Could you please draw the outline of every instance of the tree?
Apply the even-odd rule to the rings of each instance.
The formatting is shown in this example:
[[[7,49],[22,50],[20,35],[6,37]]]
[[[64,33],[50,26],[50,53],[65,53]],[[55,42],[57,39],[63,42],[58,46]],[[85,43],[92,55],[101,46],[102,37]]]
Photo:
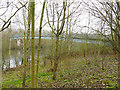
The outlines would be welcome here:
[[[99,1],[99,0],[96,2],[100,5],[98,6],[93,2],[91,2],[91,4],[90,8],[92,11],[92,15],[93,15],[106,23],[105,24],[104,26],[108,26],[109,28],[108,27],[106,31],[105,28],[103,33],[102,31],[98,30],[95,30],[98,32],[109,41],[112,45],[114,52],[116,52],[118,56],[118,84],[120,88],[120,23],[119,25],[120,21],[119,23],[120,19],[120,2],[116,0],[111,2],[107,2]],[[107,30],[107,34],[105,32],[104,34],[105,30],[106,32]],[[88,5],[87,2],[86,5]],[[107,35],[108,34],[109,32],[109,35]]]
[[[41,44],[41,36],[42,24],[43,19],[44,15],[44,12],[46,0],[44,0],[43,7],[42,6],[42,11],[40,20],[39,33],[39,37],[38,48],[37,55],[37,59],[36,72],[36,87],[38,87],[38,73],[39,61],[40,50]]]
[[[8,68],[10,68],[10,64],[11,54],[11,25],[10,25],[9,38],[9,64]]]
[[[25,36],[26,32],[26,26],[25,15],[25,11],[23,7],[23,13],[24,25],[25,29],[24,34],[24,41],[23,50],[24,62],[24,66],[23,79],[22,87],[24,88],[25,87],[26,75],[26,58],[27,60],[26,55],[26,45],[27,47],[26,42],[26,37],[25,39],[26,35]]]
[[[23,46],[24,50],[23,48],[24,54],[24,67],[23,80],[23,84],[22,82],[23,87],[25,87],[26,75],[26,65],[28,68],[30,66],[27,66],[28,64],[29,55],[30,41],[30,37],[29,39],[30,35],[30,28],[31,24],[30,26],[31,18],[31,14],[30,16],[31,11],[30,4],[31,4],[29,1],[28,8],[28,19],[27,20],[28,24],[26,25],[25,17],[24,12],[25,14],[25,10],[23,8],[23,13],[24,25],[25,29],[24,34],[24,48]],[[25,39],[26,35],[25,33],[27,29],[27,39]],[[28,25],[28,29],[27,27]]]
[[[62,51],[61,50],[60,47],[61,48],[63,49],[59,43],[63,43],[58,40],[62,38],[59,37],[63,34],[64,30],[62,29],[65,27],[65,23],[67,27],[66,30],[67,30],[66,33],[67,31],[66,36],[67,36],[66,40],[71,40],[70,39],[70,36],[71,30],[69,31],[69,35],[68,34],[68,29],[70,29],[71,29],[72,23],[71,25],[72,19],[71,15],[72,16],[75,14],[77,14],[77,18],[76,16],[77,19],[80,15],[80,13],[78,13],[82,10],[77,9],[80,7],[81,3],[81,2],[78,3],[75,8],[71,7],[72,9],[70,13],[69,9],[71,5],[72,6],[74,3],[75,5],[74,1],[70,3],[70,0],[68,6],[67,4],[67,0],[64,2],[64,0],[63,1],[63,6],[59,6],[59,5],[58,1],[56,4],[53,0],[52,7],[53,5],[52,10],[50,6],[51,14],[51,15],[50,14],[48,11],[48,8],[46,8],[47,14],[47,18],[48,22],[47,22],[51,29],[53,34],[54,34],[56,38],[56,42],[55,55],[54,70],[53,79],[57,78],[56,77],[56,73],[58,65],[58,61],[60,60],[58,60],[60,56],[58,52]],[[52,20],[50,22],[50,16],[51,16],[52,16]],[[69,49],[70,51],[70,45],[68,45]],[[69,8],[68,9],[68,10],[65,9]],[[71,18],[70,20],[68,19]],[[51,24],[52,21],[52,26]],[[44,26],[46,23],[43,25]],[[76,21],[78,20],[74,20]],[[70,21],[70,25],[69,23]],[[61,23],[61,27],[60,25]],[[68,27],[67,25],[68,23]],[[67,38],[69,37],[69,39]],[[60,49],[60,51],[58,50]]]
[[[55,28],[54,26],[54,29],[51,25],[49,19],[48,10],[46,7],[47,15],[48,23],[50,27],[53,31],[54,35],[55,33],[56,39],[56,43],[55,56],[54,69],[53,76],[53,80],[57,79],[56,78],[56,74],[58,65],[59,56],[58,51],[59,53],[58,49],[59,45],[59,38],[63,30],[65,22],[66,10],[67,3],[63,0],[63,9],[64,9],[63,13],[62,22],[60,20],[61,15],[62,17],[62,9],[59,14],[58,10],[57,13],[57,27]],[[61,22],[61,26],[59,26],[60,22]],[[53,20],[53,22],[54,22],[54,21]]]
[[[2,48],[3,50],[2,45],[2,34],[0,32],[0,60],[1,58],[0,65],[1,66],[0,73],[0,89],[2,89],[2,74],[4,67],[5,60],[4,59],[4,55],[2,53]]]
[[[23,80],[22,87],[24,88],[25,87],[26,75],[26,42],[25,35],[25,31],[24,33],[24,43],[23,50],[24,62],[24,69],[23,76]]]
[[[31,56],[32,61],[31,66],[31,88],[34,88],[35,86],[34,79],[35,81],[34,77],[35,73],[35,65],[34,52],[34,35],[35,23],[34,24],[35,18],[34,20],[35,16],[35,0],[30,0],[31,10],[30,15],[31,13],[32,18],[31,16],[31,54],[32,58]]]
[[[68,39],[69,31],[68,33],[69,29],[69,18],[70,20],[69,13],[70,13],[69,9],[70,5],[70,0],[69,3],[67,11],[67,19],[66,26],[66,30],[65,35],[66,33],[65,38],[65,45],[64,43],[65,47],[64,45],[65,49],[66,56],[68,56],[68,49],[69,45],[68,41],[69,43]]]

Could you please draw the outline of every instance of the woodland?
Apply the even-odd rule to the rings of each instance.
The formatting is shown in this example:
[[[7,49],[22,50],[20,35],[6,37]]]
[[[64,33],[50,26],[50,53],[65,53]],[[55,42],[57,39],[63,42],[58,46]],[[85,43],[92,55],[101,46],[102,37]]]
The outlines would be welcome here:
[[[112,88],[116,89],[120,88],[120,0],[109,0],[105,1],[101,0],[13,0],[1,0],[0,3],[0,41],[1,45],[0,50],[1,55],[0,60],[0,72],[1,76],[0,83],[0,88],[97,88]]]

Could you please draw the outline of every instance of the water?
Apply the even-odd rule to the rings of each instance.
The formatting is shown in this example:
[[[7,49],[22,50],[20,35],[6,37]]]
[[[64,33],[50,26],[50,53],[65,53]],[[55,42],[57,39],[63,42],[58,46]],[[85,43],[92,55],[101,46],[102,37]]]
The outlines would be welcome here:
[[[45,36],[41,36],[41,39],[51,39],[53,38],[51,37]],[[13,39],[24,39],[24,37],[13,37],[15,38],[10,38]],[[36,36],[33,38],[38,39],[40,38]],[[53,37],[54,40],[56,38],[54,37]],[[31,40],[31,37],[30,38]]]
[[[87,44],[88,43],[97,44],[101,42],[98,40],[87,40]],[[74,38],[73,41],[73,42],[77,42],[84,43],[86,42],[86,40],[82,39],[78,39]],[[51,39],[53,38],[52,37],[46,36],[41,36],[41,39]],[[14,39],[24,39],[24,37],[14,37],[16,38],[11,38]],[[33,38],[38,39],[40,38],[36,36]],[[103,45],[106,43],[102,42],[100,43]],[[54,36],[53,39],[56,39],[55,38]],[[30,38],[31,40],[31,37]],[[63,38],[63,40],[64,40],[64,39]]]
[[[18,51],[12,50],[11,50],[10,63],[10,68],[15,67],[17,66],[15,65],[21,65],[22,61],[23,54],[22,50],[16,50]],[[5,55],[3,55],[4,59],[3,64],[4,62],[4,69],[6,69],[9,65],[8,66],[9,62],[9,58],[8,55],[9,57],[9,52],[7,51],[2,53]],[[16,62],[15,60],[16,57]]]
[[[15,50],[11,50],[11,56],[10,56],[10,68],[12,68],[18,66],[22,64],[22,60],[24,56],[23,54],[23,50],[17,50],[15,51]],[[4,55],[4,61],[3,62],[4,62],[4,71],[6,68],[8,68],[9,65],[9,57],[8,56],[9,56],[9,51],[3,52]],[[37,49],[35,49],[35,59],[37,57]],[[42,57],[43,55],[40,53],[40,57]],[[29,54],[29,57],[31,58]],[[30,59],[29,60],[30,60]],[[4,61],[5,61],[5,62]]]
[[[10,68],[16,67],[17,65],[21,65],[22,61],[23,56],[24,58],[23,54],[23,50],[19,50],[15,51],[16,50],[11,50],[10,63]],[[9,57],[7,56],[9,56],[9,52],[7,51],[5,52],[3,52],[5,62],[4,63],[4,68],[5,70],[8,66],[9,61]],[[101,43],[100,42],[101,41],[94,40],[87,40],[87,44],[88,43],[97,44]],[[75,42],[84,43],[86,42],[86,40],[82,39],[74,39],[71,41]],[[41,39],[53,39],[50,37],[41,37]],[[37,57],[37,49],[35,49],[35,57]],[[23,39],[23,37],[19,37],[17,38],[11,38],[14,39]],[[40,53],[41,57],[45,54],[41,53]],[[102,46],[103,45],[106,43],[102,42],[101,42]],[[35,37],[35,39],[38,39],[38,37]],[[54,39],[55,39],[55,38],[54,37]],[[63,40],[64,40],[64,39],[63,38]],[[16,58],[16,59],[15,60],[15,58]]]

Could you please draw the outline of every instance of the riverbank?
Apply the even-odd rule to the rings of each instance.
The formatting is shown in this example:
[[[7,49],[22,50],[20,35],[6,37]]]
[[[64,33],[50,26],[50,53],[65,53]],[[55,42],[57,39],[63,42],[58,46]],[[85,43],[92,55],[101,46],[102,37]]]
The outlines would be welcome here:
[[[70,42],[69,47],[70,47],[68,52],[68,48],[66,48],[66,46],[65,42],[62,41],[62,43],[60,40],[59,53],[60,58],[71,57],[69,56],[75,57],[83,57],[90,56],[105,55],[112,55],[114,54],[112,48],[106,45],[102,45],[87,43],[89,44],[84,43],[74,42]],[[13,65],[10,67],[13,67],[19,64],[19,66],[22,61],[23,55],[23,46],[18,47],[14,49],[11,49],[9,53],[9,50],[5,50],[3,45],[2,56],[3,62],[3,66],[6,66],[3,68],[7,68],[9,64],[8,65],[9,61],[9,56],[10,58],[10,60],[11,64],[9,65]],[[40,56],[50,59],[51,57],[53,60],[54,56],[53,58],[55,51],[55,40],[54,40],[52,45],[52,40],[43,39],[42,41],[41,39],[41,43]],[[35,40],[35,58],[37,55],[37,48],[38,40]],[[12,44],[14,44],[13,42]],[[86,46],[87,44],[87,48]],[[66,56],[67,54],[68,56]],[[14,48],[14,45],[13,46]]]
[[[46,64],[44,67],[44,63],[42,59],[40,61],[39,69],[39,73],[38,77],[39,85],[38,83],[39,88],[88,88],[116,88],[117,86],[117,65],[117,61],[114,56],[104,56],[94,57],[88,56],[90,57],[82,57],[78,58],[74,57],[66,58],[60,60],[57,73],[57,78],[56,80],[52,80],[52,74],[53,74],[52,70],[53,66],[51,66],[50,61],[50,59],[46,59]],[[23,68],[19,69],[17,69],[13,71],[8,71],[2,75],[3,77],[3,83],[2,87],[5,88],[21,88],[22,86],[22,84]],[[27,68],[26,87],[26,88],[30,88],[31,84],[30,68]]]

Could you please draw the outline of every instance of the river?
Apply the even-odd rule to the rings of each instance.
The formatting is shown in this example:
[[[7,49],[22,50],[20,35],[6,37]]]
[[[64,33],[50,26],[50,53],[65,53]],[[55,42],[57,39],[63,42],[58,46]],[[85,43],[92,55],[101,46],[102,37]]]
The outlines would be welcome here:
[[[23,51],[21,50],[11,50],[10,63],[10,68],[16,67],[16,65],[21,65],[23,56]],[[7,56],[9,56],[9,52],[7,51],[3,53],[4,59],[5,62],[3,62],[4,64],[4,68],[5,70],[8,66],[9,61],[9,57]],[[86,41],[86,40],[82,39],[72,39],[72,43],[73,42],[85,43]],[[96,44],[100,43],[100,41],[94,40],[87,40],[87,44],[88,43],[91,43]],[[41,37],[41,39],[52,39],[51,37]],[[35,56],[37,56],[37,49],[35,49]],[[14,39],[21,39],[24,37],[20,37],[18,38],[11,38]],[[41,54],[41,57],[45,54],[41,52],[40,56]],[[104,45],[104,42],[101,42],[102,45]],[[38,37],[35,37],[35,39],[38,39]],[[56,38],[53,38],[53,40],[54,39]],[[64,39],[63,38],[63,40],[64,40]]]

